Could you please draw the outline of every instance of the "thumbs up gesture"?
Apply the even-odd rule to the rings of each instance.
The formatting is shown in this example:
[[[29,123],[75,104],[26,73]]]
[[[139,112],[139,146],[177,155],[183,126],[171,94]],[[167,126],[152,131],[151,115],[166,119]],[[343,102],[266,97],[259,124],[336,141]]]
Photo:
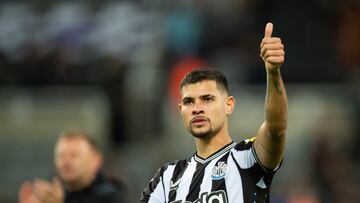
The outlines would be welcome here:
[[[263,60],[265,64],[266,70],[269,72],[277,71],[283,63],[285,57],[284,46],[282,43],[280,38],[276,37],[272,37],[273,28],[273,24],[268,22],[265,28],[265,32],[264,37],[260,45],[260,55]]]

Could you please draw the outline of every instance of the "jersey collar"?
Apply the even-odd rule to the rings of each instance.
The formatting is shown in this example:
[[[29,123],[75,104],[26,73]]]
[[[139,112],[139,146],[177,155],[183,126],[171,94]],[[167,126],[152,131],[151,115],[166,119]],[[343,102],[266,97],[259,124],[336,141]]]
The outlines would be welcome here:
[[[193,157],[194,157],[194,160],[202,164],[204,164],[211,161],[212,160],[222,155],[227,152],[237,144],[233,141],[232,142],[226,145],[222,148],[212,154],[212,155],[205,159],[198,156],[196,152]]]

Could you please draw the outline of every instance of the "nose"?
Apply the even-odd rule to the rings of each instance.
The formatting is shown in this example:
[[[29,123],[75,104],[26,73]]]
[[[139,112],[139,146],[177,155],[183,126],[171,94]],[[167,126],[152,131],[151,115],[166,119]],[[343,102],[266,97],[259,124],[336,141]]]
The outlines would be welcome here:
[[[204,113],[204,111],[201,106],[200,104],[195,104],[193,109],[192,112],[193,115],[198,115]]]

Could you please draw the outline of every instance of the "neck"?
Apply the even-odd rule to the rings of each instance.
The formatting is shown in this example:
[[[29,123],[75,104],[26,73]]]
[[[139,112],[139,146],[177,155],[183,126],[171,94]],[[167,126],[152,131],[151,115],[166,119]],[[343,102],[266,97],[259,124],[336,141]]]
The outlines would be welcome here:
[[[207,158],[217,151],[225,146],[231,142],[232,142],[232,140],[229,135],[227,129],[225,128],[224,132],[220,132],[213,136],[207,139],[205,138],[195,138],[195,142],[197,150],[197,155],[205,159]]]
[[[97,172],[90,174],[86,177],[85,177],[81,180],[75,182],[67,183],[67,184],[65,183],[67,190],[72,192],[77,191],[79,191],[89,186],[94,182],[96,177],[97,177]]]

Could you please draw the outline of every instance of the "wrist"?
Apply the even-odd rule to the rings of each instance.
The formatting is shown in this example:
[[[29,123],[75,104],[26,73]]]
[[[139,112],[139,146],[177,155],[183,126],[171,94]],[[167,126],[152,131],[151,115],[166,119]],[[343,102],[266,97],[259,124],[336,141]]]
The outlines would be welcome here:
[[[267,75],[274,75],[272,76],[280,75],[280,68],[273,68],[271,69],[266,69]]]

